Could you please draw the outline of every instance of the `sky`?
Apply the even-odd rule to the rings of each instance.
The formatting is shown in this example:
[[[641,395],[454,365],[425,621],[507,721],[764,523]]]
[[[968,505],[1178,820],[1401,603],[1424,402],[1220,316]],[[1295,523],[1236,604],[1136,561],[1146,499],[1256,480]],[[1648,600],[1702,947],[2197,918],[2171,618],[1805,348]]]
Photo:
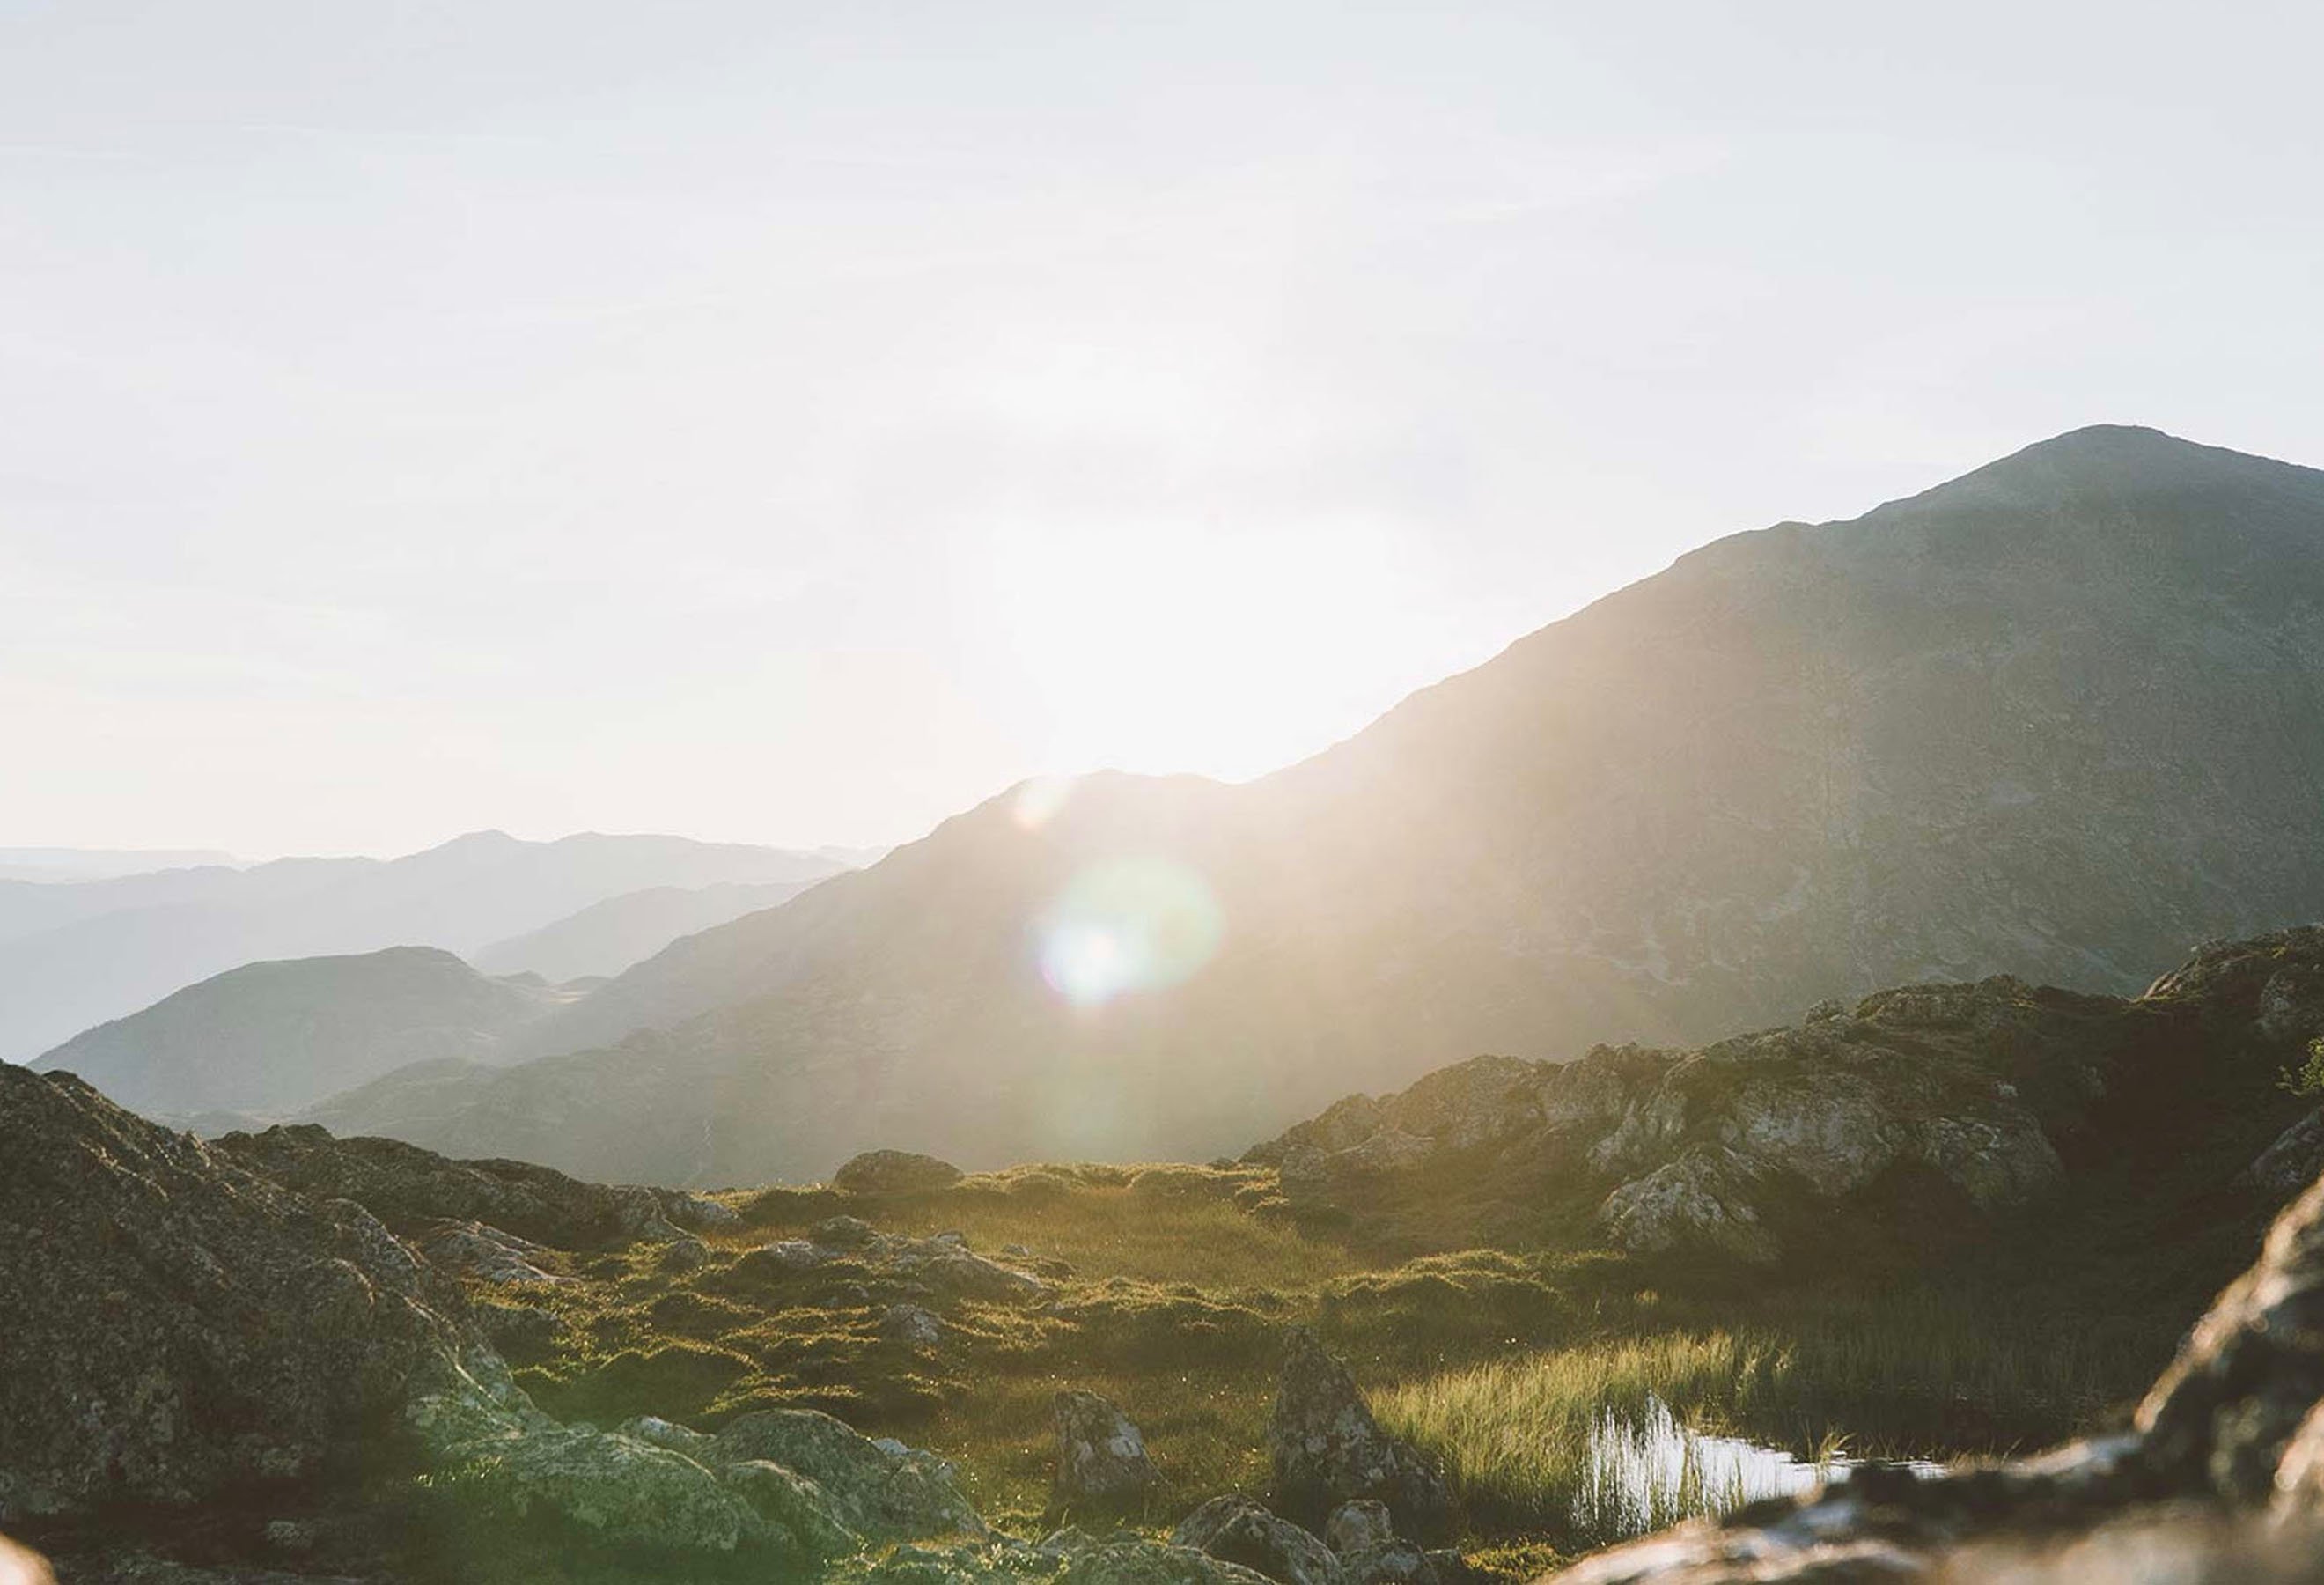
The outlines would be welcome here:
[[[2312,75],[2324,23],[2293,5],[1364,5],[853,4],[0,0],[0,844],[394,853],[473,829],[648,830],[802,846],[905,840],[1026,775],[1113,766],[1247,778],[1343,738],[1405,695],[1717,536],[1789,518],[1844,518],[2080,423],[2137,422],[2236,449],[2324,464],[2324,236]]]

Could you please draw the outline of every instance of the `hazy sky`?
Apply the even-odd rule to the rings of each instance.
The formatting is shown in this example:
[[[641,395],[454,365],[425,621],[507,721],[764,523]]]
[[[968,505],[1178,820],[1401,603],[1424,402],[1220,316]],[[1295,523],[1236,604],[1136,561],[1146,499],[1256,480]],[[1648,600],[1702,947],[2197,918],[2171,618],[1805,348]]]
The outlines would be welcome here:
[[[221,846],[248,853],[407,849],[469,828],[644,830],[802,844],[901,839],[1028,773],[1101,765],[1250,775],[1345,736],[1399,697],[1713,536],[1787,517],[1841,517],[2080,422],[2139,422],[2246,450],[2324,463],[2324,220],[2310,7],[2100,5],[1086,5],[395,0],[0,0],[0,844]]]

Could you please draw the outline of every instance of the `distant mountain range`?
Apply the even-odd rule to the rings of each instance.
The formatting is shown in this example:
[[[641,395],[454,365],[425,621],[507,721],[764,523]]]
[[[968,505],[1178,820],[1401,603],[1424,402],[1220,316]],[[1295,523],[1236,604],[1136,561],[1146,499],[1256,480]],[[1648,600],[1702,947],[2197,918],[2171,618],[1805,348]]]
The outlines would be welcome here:
[[[398,947],[362,955],[262,962],[237,968],[187,987],[134,1015],[92,1028],[43,1056],[35,1066],[73,1071],[122,1104],[152,1117],[177,1121],[221,1111],[272,1115],[290,1111],[411,1062],[447,1059],[493,1061],[506,1035],[559,1004],[561,994],[536,976],[491,979],[439,948]]]
[[[207,849],[96,849],[57,848],[0,848],[0,880],[56,881],[60,882],[105,879],[171,868],[235,865],[238,861],[227,852]]]
[[[1722,540],[1401,704],[1359,737],[1248,785],[1109,774],[1001,796],[863,871],[678,942],[513,1037],[544,1059],[502,1070],[439,1062],[337,1098],[315,1114],[337,1130],[388,1132],[457,1154],[511,1154],[603,1177],[706,1183],[816,1174],[872,1144],[929,1150],[973,1164],[1065,1156],[1187,1158],[1233,1147],[1351,1090],[1388,1088],[1478,1052],[1565,1058],[1600,1040],[1686,1043],[1888,983],[2001,972],[2089,989],[2132,990],[2199,940],[2317,918],[2324,899],[2324,474],[2130,428],[2080,430],[1849,522],[1784,524]]]
[[[499,832],[479,832],[397,859],[291,857],[246,867],[200,866],[79,882],[0,881],[0,1057],[25,1061],[94,1024],[129,1015],[179,989],[232,968],[263,960],[366,953],[394,946],[431,946],[463,954],[542,928],[607,899],[654,887],[697,888],[732,884],[801,887],[845,869],[840,858],[759,847],[700,843],[675,837],[580,835],[549,842],[525,842]]]
[[[615,975],[684,936],[788,901],[814,881],[777,881],[760,883],[727,882],[703,887],[656,886],[600,901],[539,929],[485,946],[469,956],[478,970],[493,975],[535,973],[554,983]]]

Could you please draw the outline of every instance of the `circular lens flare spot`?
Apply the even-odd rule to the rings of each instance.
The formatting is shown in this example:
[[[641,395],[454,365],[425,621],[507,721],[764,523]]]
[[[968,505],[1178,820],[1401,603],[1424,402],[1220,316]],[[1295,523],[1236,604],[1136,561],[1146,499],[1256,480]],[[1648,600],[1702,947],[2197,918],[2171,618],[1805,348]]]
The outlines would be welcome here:
[[[1161,858],[1126,858],[1094,863],[1076,875],[1045,914],[1038,926],[1038,953],[1044,978],[1062,996],[1077,1006],[1094,1007],[1127,992],[1164,988],[1185,981],[1214,955],[1223,932],[1223,913],[1203,877],[1180,863]]]

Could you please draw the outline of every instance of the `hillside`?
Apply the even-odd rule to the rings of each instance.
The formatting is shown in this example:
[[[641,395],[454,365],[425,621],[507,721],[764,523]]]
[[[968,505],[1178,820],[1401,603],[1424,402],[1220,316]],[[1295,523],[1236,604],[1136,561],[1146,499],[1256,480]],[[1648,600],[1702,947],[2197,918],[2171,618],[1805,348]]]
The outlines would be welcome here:
[[[496,975],[535,973],[555,983],[619,973],[684,936],[785,902],[815,882],[808,880],[755,883],[723,883],[701,887],[656,886],[607,898],[530,932],[486,945],[468,956],[480,971]]]
[[[1352,1089],[1385,1089],[1481,1050],[1563,1060],[1600,1041],[1693,1042],[1886,984],[2003,972],[2089,991],[2132,991],[2194,941],[2318,917],[2324,895],[2324,474],[2128,428],[2080,430],[1849,522],[1786,524],[1720,541],[1405,702],[1359,736],[1302,765],[1243,786],[1108,774],[1082,779],[1056,807],[1020,790],[959,817],[872,868],[673,946],[523,1036],[548,1061],[339,1097],[327,1120],[463,1154],[521,1155],[595,1175],[696,1182],[815,1175],[871,1142],[930,1149],[976,1165],[1037,1157],[1195,1158],[1234,1148]]]
[[[405,1064],[449,1058],[490,1061],[515,1030],[559,1005],[558,993],[536,978],[489,978],[450,953],[429,948],[399,947],[368,954],[253,963],[198,982],[134,1015],[85,1032],[35,1061],[34,1068],[73,1072],[123,1105],[152,1116],[182,1117],[211,1111],[275,1113],[298,1108]]]
[[[832,859],[774,848],[701,843],[674,837],[584,835],[533,843],[488,830],[398,858],[287,858],[243,869],[204,866],[86,883],[0,882],[0,1059],[24,1061],[98,1022],[125,1015],[180,987],[246,962],[370,952],[398,945],[426,945],[462,953],[544,925],[608,897],[655,885],[699,886],[728,882],[806,884],[844,867]]]

